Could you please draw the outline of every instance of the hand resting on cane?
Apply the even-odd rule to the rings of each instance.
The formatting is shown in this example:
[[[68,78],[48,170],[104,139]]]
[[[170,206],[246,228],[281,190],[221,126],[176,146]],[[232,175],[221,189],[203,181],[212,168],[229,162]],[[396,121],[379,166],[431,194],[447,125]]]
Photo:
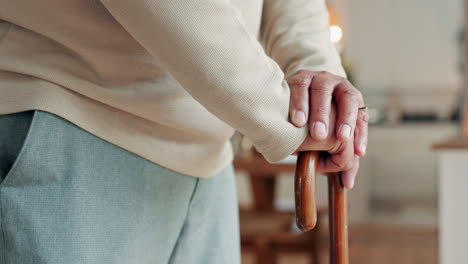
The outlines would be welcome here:
[[[353,187],[355,179],[359,166],[359,157],[365,155],[367,143],[368,118],[366,110],[361,111],[357,110],[364,105],[362,94],[344,78],[327,72],[320,72],[305,70],[300,70],[290,77],[288,81],[291,90],[290,109],[290,118],[293,124],[299,127],[308,125],[310,133],[304,142],[296,151],[324,151],[329,153],[319,160],[318,171],[324,173],[341,171],[344,186],[349,189]]]
[[[321,155],[317,168],[318,172],[325,173],[344,171],[345,172],[349,171],[354,172],[354,160],[355,156],[354,151],[354,146],[352,141],[342,142],[338,140],[334,132],[337,115],[335,103],[332,103],[330,109],[330,114],[327,120],[330,123],[330,127],[329,131],[323,140],[319,141],[312,138],[309,133],[304,141],[302,145],[298,148],[296,153],[302,151],[319,151],[327,153],[329,155]],[[353,185],[353,176],[345,176],[348,174],[343,174],[343,183],[349,190]]]

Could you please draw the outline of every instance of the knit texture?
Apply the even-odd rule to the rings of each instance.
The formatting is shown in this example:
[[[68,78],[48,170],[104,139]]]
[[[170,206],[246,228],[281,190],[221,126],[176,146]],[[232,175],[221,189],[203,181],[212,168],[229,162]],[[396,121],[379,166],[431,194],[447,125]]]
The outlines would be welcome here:
[[[299,69],[324,70],[344,76],[339,57],[329,39],[327,11],[323,0],[192,0],[188,1],[156,0],[45,0],[41,1],[21,0],[0,0],[0,110],[0,114],[36,109],[52,112],[63,117],[99,137],[160,165],[181,173],[197,177],[209,177],[215,175],[233,159],[229,139],[237,129],[252,141],[257,149],[271,162],[279,161],[294,152],[306,137],[307,128],[297,128],[288,121],[289,88],[285,79]]]

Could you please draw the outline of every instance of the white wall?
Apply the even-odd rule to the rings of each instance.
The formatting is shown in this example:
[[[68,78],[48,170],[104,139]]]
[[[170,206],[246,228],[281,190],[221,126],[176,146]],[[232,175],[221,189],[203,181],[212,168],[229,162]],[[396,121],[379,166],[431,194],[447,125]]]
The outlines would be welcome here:
[[[339,14],[343,15],[344,38],[346,49],[346,54],[355,69],[359,87],[365,91],[371,93],[380,90],[411,90],[410,92],[418,93],[435,89],[457,89],[459,82],[457,63],[458,57],[457,32],[461,30],[462,8],[463,0],[333,0],[328,4],[335,8]]]

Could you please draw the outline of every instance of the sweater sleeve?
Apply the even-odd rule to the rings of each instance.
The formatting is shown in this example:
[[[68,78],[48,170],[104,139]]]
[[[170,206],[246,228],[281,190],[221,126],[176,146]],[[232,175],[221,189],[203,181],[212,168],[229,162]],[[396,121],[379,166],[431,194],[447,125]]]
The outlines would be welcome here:
[[[238,9],[228,0],[192,0],[188,1],[172,0],[100,0],[114,17],[150,54],[154,56],[187,91],[210,112],[249,138],[258,150],[270,162],[279,161],[292,153],[301,145],[307,134],[307,128],[297,128],[288,121],[289,95],[289,88],[284,78],[284,74],[276,62],[266,55],[263,48],[254,35],[248,32],[243,17]]]
[[[265,49],[267,54],[273,58],[279,65],[284,72],[286,80],[297,71],[303,69],[318,71],[328,71],[334,74],[346,77],[338,52],[330,40],[329,25],[329,14],[324,0],[264,0],[264,5],[260,40]]]

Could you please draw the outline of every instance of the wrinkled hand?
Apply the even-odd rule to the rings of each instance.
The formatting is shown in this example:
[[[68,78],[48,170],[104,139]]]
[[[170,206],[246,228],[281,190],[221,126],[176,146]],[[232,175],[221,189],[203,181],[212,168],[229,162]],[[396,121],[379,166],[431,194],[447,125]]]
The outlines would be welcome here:
[[[359,167],[359,157],[365,155],[367,145],[368,123],[368,117],[366,109],[359,112],[358,108],[364,106],[363,95],[344,78],[327,72],[320,72],[305,70],[300,70],[287,80],[291,89],[290,110],[290,119],[294,125],[301,127],[307,124],[309,127],[310,135],[297,151],[314,150],[327,151],[330,155],[321,159],[317,169],[322,172],[333,172],[342,171],[342,179],[345,187],[349,189],[353,187],[355,178]],[[333,110],[336,102],[336,112]]]
[[[326,120],[331,125],[326,136],[323,140],[318,141],[312,138],[310,133],[306,138],[301,146],[297,149],[296,153],[302,151],[319,151],[326,152],[330,155],[321,155],[318,163],[317,170],[322,173],[337,172],[342,172],[342,180],[345,187],[349,189],[353,187],[355,178],[359,165],[359,157],[354,152],[353,142],[349,140],[348,142],[342,142],[337,139],[335,131],[335,126],[337,118],[337,105],[332,101],[330,109],[330,115]]]

